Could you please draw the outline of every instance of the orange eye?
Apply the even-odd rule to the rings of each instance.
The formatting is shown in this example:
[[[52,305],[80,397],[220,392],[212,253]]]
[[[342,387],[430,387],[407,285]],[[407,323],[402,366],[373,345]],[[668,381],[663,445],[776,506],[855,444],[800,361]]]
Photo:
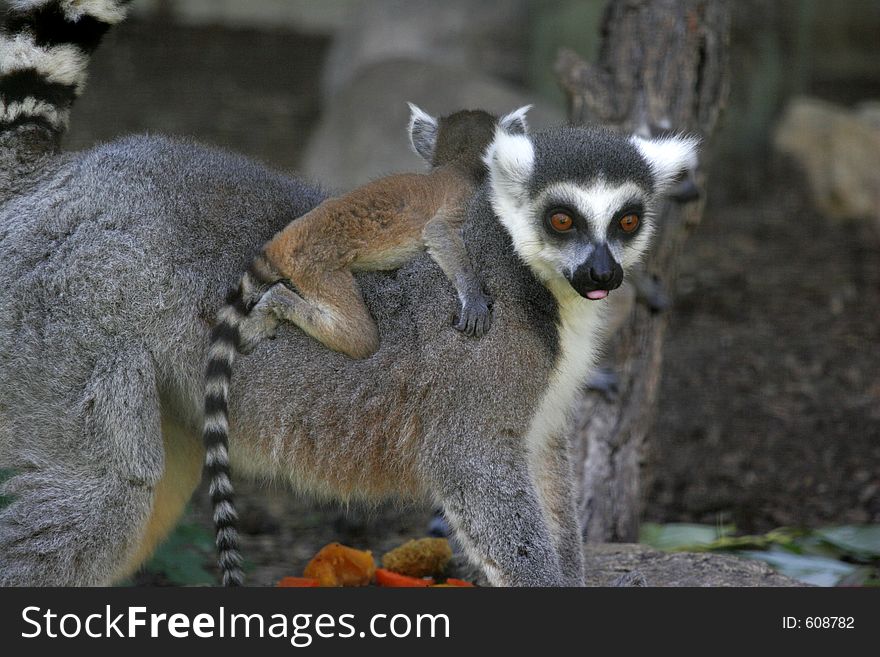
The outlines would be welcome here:
[[[619,224],[622,230],[627,233],[631,233],[635,231],[639,224],[639,219],[638,215],[632,213],[624,216],[620,219]]]
[[[552,214],[549,221],[552,228],[559,232],[566,232],[572,229],[573,225],[573,218],[567,214],[560,212]]]

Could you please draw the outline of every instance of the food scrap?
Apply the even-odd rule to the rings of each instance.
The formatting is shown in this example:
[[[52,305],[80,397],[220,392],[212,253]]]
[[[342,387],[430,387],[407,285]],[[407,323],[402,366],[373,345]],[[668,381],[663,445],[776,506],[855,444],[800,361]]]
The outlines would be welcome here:
[[[313,558],[306,567],[304,571],[304,577],[317,579],[321,587],[336,587],[347,586],[351,587],[366,586],[372,581],[376,568],[374,560],[371,552],[358,550],[334,542],[323,547]]]
[[[282,588],[307,587],[319,587],[320,583],[318,579],[307,577],[285,577],[280,580],[276,586]]]
[[[437,587],[475,587],[475,584],[467,581],[455,578],[448,578],[441,584],[437,584],[433,586]]]
[[[410,541],[386,553],[382,559],[383,567],[377,568],[371,552],[355,549],[335,542],[322,547],[306,567],[302,577],[284,577],[277,583],[277,587],[288,588],[336,587],[359,587],[373,584],[380,587],[405,588],[450,587],[475,587],[472,583],[459,579],[443,576],[452,556],[452,551],[446,539],[426,538]]]
[[[435,580],[431,578],[422,578],[405,575],[383,568],[376,569],[376,584],[381,587],[411,588],[424,587],[429,587],[435,585]]]
[[[386,569],[404,575],[412,577],[439,577],[443,575],[452,557],[452,551],[447,540],[443,538],[424,538],[416,540],[411,540],[385,554],[382,558],[382,566]]]

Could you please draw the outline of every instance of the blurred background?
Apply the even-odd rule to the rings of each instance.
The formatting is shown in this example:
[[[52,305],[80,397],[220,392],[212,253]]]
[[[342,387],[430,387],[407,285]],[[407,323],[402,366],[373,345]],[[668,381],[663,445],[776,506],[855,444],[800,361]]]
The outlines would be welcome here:
[[[859,0],[843,3],[743,0],[732,4],[730,97],[704,163],[709,173],[705,216],[684,250],[668,329],[658,414],[645,462],[644,540],[663,546],[772,548],[764,556],[816,583],[876,583],[880,537],[880,1]],[[75,150],[131,132],[171,133],[242,152],[340,191],[387,172],[420,167],[406,140],[407,99],[435,114],[470,105],[501,112],[532,102],[531,123],[537,127],[564,122],[567,108],[551,69],[559,47],[570,47],[589,60],[596,56],[603,2],[579,0],[248,0],[135,0],[132,19],[113,31],[94,58],[88,90],[75,108],[65,146]],[[240,500],[252,584],[271,584],[284,575],[296,574],[322,544],[335,540],[379,551],[426,532],[431,509],[344,510],[296,498],[288,491],[242,482]],[[211,525],[203,492],[198,492],[183,524],[134,584],[212,582]]]

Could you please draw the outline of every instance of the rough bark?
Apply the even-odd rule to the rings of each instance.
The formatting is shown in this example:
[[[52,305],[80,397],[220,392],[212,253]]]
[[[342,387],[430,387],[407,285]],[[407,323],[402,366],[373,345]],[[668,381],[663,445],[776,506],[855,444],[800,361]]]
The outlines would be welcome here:
[[[646,135],[678,130],[702,136],[704,150],[726,96],[728,8],[722,0],[611,0],[603,17],[601,47],[597,63],[586,63],[569,50],[560,53],[555,70],[569,99],[570,118],[574,123],[597,122]],[[580,509],[586,538],[589,542],[638,541],[638,519],[642,505],[642,457],[655,411],[667,317],[665,313],[654,313],[638,302],[611,342],[608,353],[619,378],[616,396],[608,397],[586,391],[577,406],[573,428],[577,472],[581,482]],[[685,204],[672,200],[665,202],[657,218],[661,228],[645,267],[648,274],[663,282],[670,294],[679,255],[689,230],[701,220],[702,201]],[[698,169],[692,182],[704,188],[704,172]]]

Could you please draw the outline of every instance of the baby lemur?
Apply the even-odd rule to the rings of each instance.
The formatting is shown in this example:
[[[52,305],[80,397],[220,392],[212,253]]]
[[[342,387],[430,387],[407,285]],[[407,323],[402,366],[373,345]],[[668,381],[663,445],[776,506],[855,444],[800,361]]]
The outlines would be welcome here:
[[[432,166],[427,174],[403,173],[377,179],[340,197],[328,199],[306,215],[290,223],[267,243],[241,281],[230,306],[239,310],[235,317],[246,315],[249,321],[239,324],[238,347],[247,352],[274,329],[278,319],[291,322],[322,343],[353,358],[367,358],[378,350],[378,332],[352,274],[357,271],[397,269],[425,247],[457,290],[462,307],[456,327],[469,335],[482,336],[490,322],[489,301],[469,260],[460,233],[467,202],[484,179],[487,170],[482,158],[500,120],[481,110],[463,110],[437,120],[411,104],[410,134],[412,145]],[[524,110],[501,119],[514,132],[524,132]],[[424,151],[426,143],[434,145],[430,152]],[[264,295],[269,287],[283,282]],[[220,319],[229,320],[228,312]]]
[[[378,332],[353,275],[356,271],[397,269],[425,248],[456,289],[462,307],[455,327],[468,335],[481,337],[490,326],[490,302],[468,257],[460,232],[470,198],[482,183],[488,171],[483,157],[499,128],[509,134],[525,134],[527,106],[499,119],[483,110],[463,110],[437,120],[411,104],[410,137],[413,148],[432,166],[428,174],[402,173],[375,180],[340,197],[329,199],[282,229],[262,249],[227,300],[212,334],[206,377],[204,442],[224,584],[235,585],[241,581],[228,457],[228,390],[235,353],[246,353],[275,331],[280,320],[289,321],[328,347],[357,359],[367,358],[379,348]]]

